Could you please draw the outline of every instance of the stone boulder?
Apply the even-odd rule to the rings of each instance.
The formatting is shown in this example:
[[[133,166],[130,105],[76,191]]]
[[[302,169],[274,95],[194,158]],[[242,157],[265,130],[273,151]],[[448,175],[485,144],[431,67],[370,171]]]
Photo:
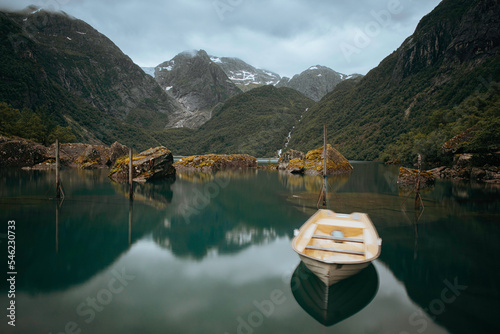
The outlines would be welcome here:
[[[121,144],[116,141],[111,145],[110,150],[111,150],[110,159],[110,165],[114,165],[116,161],[120,158],[129,154],[129,148],[126,146]]]
[[[170,150],[162,146],[160,147],[152,148],[133,156],[132,169],[133,176],[133,181],[142,183],[167,177],[174,176],[176,172],[173,166],[173,156]],[[129,178],[129,156],[127,155],[117,160],[109,176],[113,180],[117,182],[128,182]]]
[[[405,187],[409,187],[416,186],[418,179],[417,180],[418,170],[414,169],[410,169],[405,167],[400,167],[399,176],[397,181],[399,185]],[[429,171],[421,171],[420,174],[420,189],[429,187],[433,186],[435,182],[435,178],[433,173]]]
[[[14,139],[0,136],[0,167],[21,167],[27,169],[37,169],[44,170],[55,169],[56,148],[54,143],[49,148],[35,142],[20,138]],[[121,156],[128,154],[128,148],[116,142],[111,147],[103,145],[96,145],[77,143],[66,143],[60,144],[60,160],[61,166],[86,169],[105,168],[111,166]]]
[[[298,159],[292,159],[288,164],[286,169],[289,173],[294,174],[303,174],[305,170],[305,164],[304,160],[300,159],[296,158]]]
[[[258,165],[257,159],[249,155],[243,154],[225,155],[210,154],[206,155],[197,155],[184,158],[178,161],[174,164],[175,168],[189,170],[193,170],[207,172],[231,168],[256,168]]]
[[[61,165],[73,168],[92,169],[111,167],[119,157],[128,154],[128,148],[116,142],[111,146],[86,144],[78,143],[68,143],[60,144],[60,157]],[[48,153],[50,161],[55,160],[55,143],[48,148]]]
[[[321,147],[317,149],[309,151],[306,155],[305,160],[299,159],[292,159],[287,166],[286,170],[291,173],[304,173],[308,175],[323,175],[324,162],[323,155],[324,148]],[[327,168],[326,175],[335,175],[344,174],[352,172],[353,168],[352,166],[344,156],[330,145],[328,143],[327,148]]]
[[[500,168],[496,166],[485,165],[481,167],[454,166],[450,168],[445,166],[436,168],[429,171],[437,178],[447,178],[457,180],[471,180],[479,182],[499,184],[500,182]]]
[[[0,136],[0,167],[30,167],[46,160],[47,158],[47,148],[37,143],[27,140],[19,138],[15,139],[11,139],[6,137]]]
[[[288,165],[290,161],[294,159],[298,159],[305,160],[306,156],[304,152],[298,151],[293,149],[286,152],[282,153],[278,161],[278,168],[281,170],[286,170]]]

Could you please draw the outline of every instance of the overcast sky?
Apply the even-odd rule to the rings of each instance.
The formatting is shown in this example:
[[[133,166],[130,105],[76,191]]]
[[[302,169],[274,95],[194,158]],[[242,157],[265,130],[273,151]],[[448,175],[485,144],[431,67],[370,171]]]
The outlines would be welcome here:
[[[48,9],[60,10],[85,21],[108,37],[140,66],[155,66],[183,51],[204,49],[210,55],[240,58],[253,66],[273,71],[283,76],[293,76],[313,65],[323,65],[345,74],[359,73],[365,74],[401,45],[404,40],[413,33],[420,19],[438,5],[441,0],[214,0],[0,0],[0,8],[22,9],[31,4]]]

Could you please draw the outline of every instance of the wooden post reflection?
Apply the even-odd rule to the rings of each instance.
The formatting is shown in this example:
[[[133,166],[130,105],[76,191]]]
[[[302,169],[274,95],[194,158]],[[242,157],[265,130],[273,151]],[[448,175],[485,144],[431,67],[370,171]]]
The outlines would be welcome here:
[[[59,224],[59,204],[57,200],[56,205],[56,253],[58,253],[59,249],[59,242],[58,238],[59,232],[58,234]]]
[[[130,200],[133,200],[133,161],[132,150],[130,147],[129,152],[129,196]]]
[[[134,202],[132,198],[129,201],[129,212],[128,231],[128,241],[129,247],[131,244],[132,229],[133,217],[133,204]]]

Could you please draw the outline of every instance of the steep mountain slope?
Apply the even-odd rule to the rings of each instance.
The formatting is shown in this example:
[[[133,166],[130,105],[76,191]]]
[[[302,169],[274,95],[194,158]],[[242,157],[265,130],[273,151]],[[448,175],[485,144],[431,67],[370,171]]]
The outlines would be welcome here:
[[[349,75],[342,74],[324,66],[317,65],[311,67],[299,74],[295,75],[292,79],[284,77],[276,84],[276,87],[288,87],[297,90],[306,96],[316,101],[318,101],[331,91],[341,82],[347,79],[360,76],[359,74]]]
[[[158,130],[164,128],[168,121],[168,115],[173,113],[178,107],[175,101],[162,91],[154,79],[147,75],[114,45],[111,41],[84,22],[73,18],[63,13],[53,13],[31,7],[21,12],[15,13],[0,12],[0,51],[2,59],[0,63],[0,100],[18,109],[32,109],[50,126],[59,125],[70,125],[80,141],[85,141],[109,144],[116,140],[129,145],[146,146],[153,143],[144,130]]]
[[[275,156],[278,150],[284,147],[287,135],[296,124],[306,109],[312,106],[314,102],[295,90],[288,88],[277,88],[270,85],[257,88],[233,97],[214,110],[212,118],[197,130],[181,129],[168,130],[156,134],[158,140],[163,141],[169,140],[169,147],[184,155],[213,153],[228,154],[239,153],[252,155],[258,157],[266,156],[271,157]]]
[[[498,48],[500,41],[499,2],[494,0],[443,0],[432,12],[423,18],[412,35],[403,43],[399,49],[385,59],[362,79],[348,80],[342,83],[309,111],[294,132],[289,147],[304,150],[318,146],[321,142],[322,124],[327,124],[329,131],[329,141],[350,159],[363,159],[370,160],[380,158],[383,152],[402,135],[413,131],[410,146],[420,146],[420,152],[428,156],[431,144],[437,146],[466,128],[495,113],[488,108],[488,113],[484,113],[480,105],[470,105],[470,98],[480,93],[485,94],[493,87],[500,76],[500,60]],[[435,132],[444,126],[451,133]]]
[[[201,127],[196,136],[200,152],[231,153],[249,154],[255,156],[275,156],[276,152],[283,147],[287,135],[307,107],[312,106],[313,102],[298,92],[288,88],[278,88],[270,85],[254,89],[244,94],[234,97],[225,103],[222,107],[215,111],[211,120]]]
[[[179,54],[172,59],[161,64],[155,68],[155,80],[159,83],[161,87],[177,100],[182,105],[184,110],[175,114],[169,123],[169,127],[180,127],[197,128],[207,121],[211,116],[212,109],[217,105],[224,102],[229,98],[242,92],[234,85],[221,68],[212,62],[210,58],[204,50],[194,52],[184,52]]]
[[[258,69],[237,58],[221,57],[211,56],[211,60],[216,64],[222,68],[222,69],[233,83],[243,91],[245,92],[251,89],[265,85],[275,85],[280,81],[281,77],[277,74],[267,70]]]

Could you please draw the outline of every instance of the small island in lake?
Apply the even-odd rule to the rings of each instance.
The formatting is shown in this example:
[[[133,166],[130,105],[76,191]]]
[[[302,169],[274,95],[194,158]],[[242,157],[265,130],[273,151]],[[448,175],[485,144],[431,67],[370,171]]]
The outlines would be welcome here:
[[[305,154],[303,152],[292,150],[283,153],[279,160],[279,168],[284,169],[288,172],[294,174],[319,175],[323,175],[324,162],[323,158],[324,146],[310,151]],[[329,144],[327,146],[327,150],[326,175],[335,175],[349,173],[354,169],[347,159],[339,152]]]

